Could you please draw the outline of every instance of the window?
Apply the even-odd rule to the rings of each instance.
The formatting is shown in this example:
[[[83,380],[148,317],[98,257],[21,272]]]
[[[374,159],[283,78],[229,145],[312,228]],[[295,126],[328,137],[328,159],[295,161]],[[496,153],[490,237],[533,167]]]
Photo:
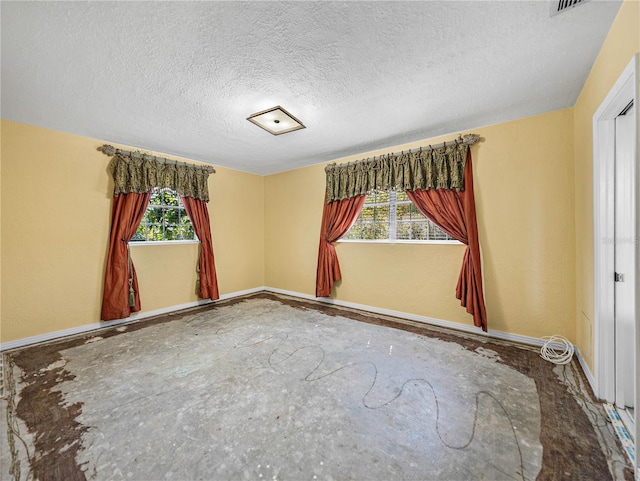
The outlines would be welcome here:
[[[388,190],[367,195],[364,206],[356,222],[348,232],[341,240],[357,240],[420,241],[457,241],[441,230],[421,213],[410,200],[404,191]]]
[[[142,241],[149,241],[153,242],[164,241],[197,240],[193,227],[179,195],[176,191],[166,188],[154,188],[151,197],[149,204],[141,222],[131,242]]]

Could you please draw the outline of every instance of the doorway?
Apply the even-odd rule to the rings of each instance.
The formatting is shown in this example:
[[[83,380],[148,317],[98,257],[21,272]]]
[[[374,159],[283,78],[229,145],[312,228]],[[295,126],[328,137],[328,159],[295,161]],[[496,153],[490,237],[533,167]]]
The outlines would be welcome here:
[[[638,439],[637,411],[635,406],[638,395],[637,368],[638,330],[636,313],[640,313],[638,262],[640,258],[640,248],[638,244],[638,162],[637,158],[638,94],[638,55],[628,65],[593,117],[594,155],[594,302],[595,306],[594,333],[595,394],[599,398],[615,404],[634,438]]]
[[[633,412],[635,406],[636,362],[635,344],[636,330],[635,321],[634,290],[636,282],[634,264],[635,210],[633,195],[634,191],[633,178],[635,160],[633,147],[635,122],[635,108],[632,99],[614,120],[615,124],[615,133],[614,242],[614,292],[615,356],[615,405],[629,430],[633,433],[635,423]]]

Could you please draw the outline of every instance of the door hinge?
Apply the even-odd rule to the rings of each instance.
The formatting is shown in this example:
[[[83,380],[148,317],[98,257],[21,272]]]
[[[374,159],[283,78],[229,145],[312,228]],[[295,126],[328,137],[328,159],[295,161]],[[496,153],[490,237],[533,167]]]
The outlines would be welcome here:
[[[614,272],[614,281],[617,282],[624,282],[624,275],[616,272],[615,274]]]

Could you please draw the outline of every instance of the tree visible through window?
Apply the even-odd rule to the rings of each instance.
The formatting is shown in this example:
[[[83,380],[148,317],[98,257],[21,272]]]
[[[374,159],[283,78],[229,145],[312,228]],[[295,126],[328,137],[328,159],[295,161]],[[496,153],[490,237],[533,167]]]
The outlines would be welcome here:
[[[421,213],[410,200],[404,191],[388,190],[367,195],[364,206],[356,222],[343,238],[347,240],[393,240],[450,241],[456,240],[441,230]]]
[[[154,187],[148,207],[132,241],[164,241],[195,240],[196,238],[194,230],[180,197],[176,191],[166,188],[160,189]]]

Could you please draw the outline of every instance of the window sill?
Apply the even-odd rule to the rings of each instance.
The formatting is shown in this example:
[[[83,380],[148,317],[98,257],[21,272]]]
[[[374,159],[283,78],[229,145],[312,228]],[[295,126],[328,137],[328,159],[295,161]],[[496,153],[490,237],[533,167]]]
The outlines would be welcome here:
[[[194,244],[198,244],[200,240],[178,240],[174,241],[132,241],[127,244],[130,246],[148,246],[169,245],[175,245]]]
[[[378,244],[416,244],[439,245],[465,245],[457,240],[365,240],[345,239],[341,239],[335,242],[340,243],[355,243]]]

